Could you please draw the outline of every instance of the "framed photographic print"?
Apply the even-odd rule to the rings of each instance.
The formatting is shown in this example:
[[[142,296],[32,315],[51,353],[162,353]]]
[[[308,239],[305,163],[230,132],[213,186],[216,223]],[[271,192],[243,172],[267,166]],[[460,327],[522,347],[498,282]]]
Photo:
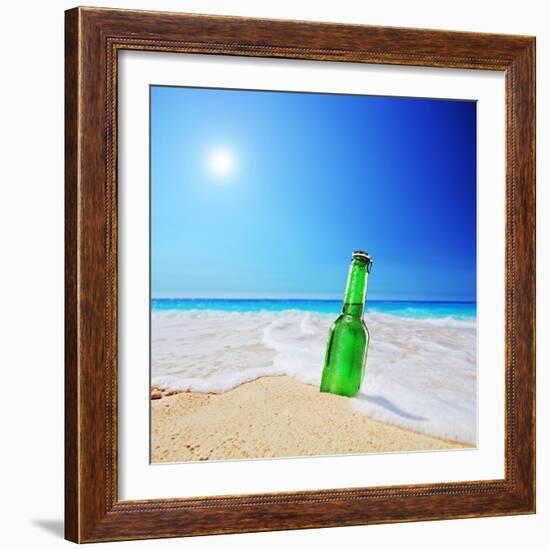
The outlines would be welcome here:
[[[88,8],[66,11],[66,537],[75,543],[531,513],[535,511],[535,107],[534,38],[530,37]]]

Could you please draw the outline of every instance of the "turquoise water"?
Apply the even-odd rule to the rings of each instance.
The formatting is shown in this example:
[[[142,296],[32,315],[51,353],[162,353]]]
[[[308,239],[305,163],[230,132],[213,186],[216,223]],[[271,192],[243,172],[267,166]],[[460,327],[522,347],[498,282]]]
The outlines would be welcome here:
[[[164,311],[212,310],[228,312],[246,312],[295,310],[322,313],[337,314],[341,312],[342,304],[341,300],[273,299],[221,299],[163,298],[152,300],[152,308],[153,312]],[[476,302],[440,302],[418,301],[384,301],[368,300],[366,309],[366,313],[384,313],[402,317],[421,319],[434,318],[449,318],[470,320],[476,318]]]

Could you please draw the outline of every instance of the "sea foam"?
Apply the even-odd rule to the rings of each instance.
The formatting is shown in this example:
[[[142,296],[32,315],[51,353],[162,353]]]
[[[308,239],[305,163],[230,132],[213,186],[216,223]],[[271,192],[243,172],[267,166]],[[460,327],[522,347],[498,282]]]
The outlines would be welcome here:
[[[356,412],[415,431],[476,445],[477,370],[476,363],[476,321],[450,318],[414,319],[372,312],[365,317],[370,336],[366,375],[359,396],[349,400]],[[176,389],[220,393],[262,376],[287,375],[306,384],[320,385],[327,333],[336,315],[293,310],[248,312],[229,312],[210,310],[169,310],[152,313],[152,383]]]

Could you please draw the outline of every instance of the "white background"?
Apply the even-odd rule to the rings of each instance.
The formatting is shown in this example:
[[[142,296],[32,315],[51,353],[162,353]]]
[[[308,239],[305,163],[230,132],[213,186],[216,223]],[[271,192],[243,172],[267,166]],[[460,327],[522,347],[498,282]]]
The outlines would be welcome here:
[[[2,302],[1,331],[3,380],[1,397],[2,417],[1,490],[2,544],[9,548],[55,548],[71,544],[62,540],[63,478],[63,10],[74,5],[63,1],[42,3],[30,2],[2,6],[2,79],[0,109],[3,196],[0,205],[0,219],[3,251],[0,275],[5,298]],[[489,544],[504,550],[527,545],[531,548],[546,548],[545,525],[550,523],[549,446],[550,386],[544,367],[550,358],[547,341],[541,336],[550,331],[547,308],[548,292],[541,283],[548,275],[550,223],[542,218],[542,211],[550,212],[550,194],[538,185],[538,335],[538,515],[528,516],[241,535],[174,540],[119,543],[120,547],[167,548],[176,545],[200,549],[223,548],[296,548],[311,544],[323,548],[357,544],[390,548],[454,549]],[[550,31],[544,2],[525,0],[521,2],[464,0],[459,3],[392,1],[371,3],[348,0],[333,2],[276,0],[168,1],[110,1],[108,5],[120,7],[272,17],[538,35],[538,182],[547,179],[549,162],[542,154],[550,149],[548,105],[543,98],[550,96]]]

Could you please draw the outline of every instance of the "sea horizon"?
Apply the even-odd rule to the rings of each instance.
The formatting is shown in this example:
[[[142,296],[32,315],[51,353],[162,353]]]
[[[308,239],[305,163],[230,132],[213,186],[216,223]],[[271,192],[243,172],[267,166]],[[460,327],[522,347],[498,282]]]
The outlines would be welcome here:
[[[218,297],[209,298],[197,297],[151,298],[151,308],[153,312],[174,311],[191,311],[196,310],[230,312],[259,312],[263,311],[276,312],[293,310],[324,314],[337,314],[341,312],[342,306],[342,299],[317,298],[255,298],[251,297],[239,298],[232,297],[228,298]],[[403,317],[407,317],[419,319],[434,318],[447,318],[471,320],[476,318],[477,301],[455,300],[411,300],[389,299],[367,299],[365,313],[381,313]]]

